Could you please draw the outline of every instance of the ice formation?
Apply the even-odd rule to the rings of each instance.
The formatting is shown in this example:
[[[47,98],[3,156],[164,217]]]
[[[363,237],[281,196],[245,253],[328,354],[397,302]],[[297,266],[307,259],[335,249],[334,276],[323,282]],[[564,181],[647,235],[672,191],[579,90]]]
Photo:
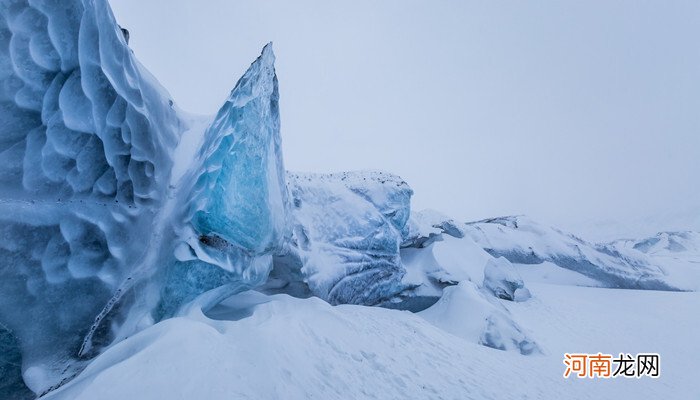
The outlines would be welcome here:
[[[164,201],[172,163],[171,156],[182,124],[166,94],[135,60],[105,1],[4,1],[0,2],[0,194],[0,256],[2,263],[0,322],[17,338],[21,349],[24,380],[33,391],[41,394],[77,368],[74,360],[83,337],[99,312],[148,251],[158,211]],[[1,362],[15,354],[11,351],[0,354]]]
[[[464,231],[459,224],[449,217],[437,211],[428,209],[415,212],[411,214],[408,224],[408,230],[401,247],[413,247],[420,248],[425,247],[437,240],[442,240],[443,234],[457,238],[464,238]]]
[[[281,151],[278,84],[274,68],[274,55],[269,43],[257,59],[239,81],[205,133],[203,145],[188,173],[182,178],[177,203],[186,205],[181,214],[176,215],[174,224],[179,243],[174,252],[177,258],[168,263],[165,280],[159,299],[158,318],[173,316],[179,307],[203,292],[227,284],[232,293],[261,285],[265,280],[272,266],[272,255],[280,252],[289,235],[289,206]]]
[[[349,303],[354,304],[374,305],[391,298],[403,289],[401,279],[405,273],[399,253],[410,211],[410,198],[413,192],[405,182],[394,175],[378,172],[348,172],[336,174],[289,174],[288,179],[293,206],[294,228],[294,240],[289,249],[299,261],[304,279],[313,294],[335,304]]]
[[[4,1],[0,3],[0,82],[0,183],[2,279],[0,283],[0,341],[1,397],[22,396],[30,390],[40,395],[69,379],[104,347],[160,319],[175,314],[181,305],[209,289],[226,285],[230,294],[264,282],[274,253],[286,239],[288,206],[280,148],[277,82],[273,67],[274,57],[270,45],[239,82],[206,133],[202,150],[182,181],[171,183],[172,157],[180,135],[188,126],[166,93],[134,57],[105,0],[57,1]]]
[[[491,347],[529,354],[538,349],[498,300],[527,300],[530,294],[512,263],[551,262],[594,278],[611,287],[672,289],[650,257],[697,250],[698,237],[676,234],[641,241],[595,245],[520,217],[501,218],[463,225],[434,211],[410,212],[411,188],[398,176],[380,172],[349,172],[329,174],[286,173],[281,152],[278,86],[270,44],[238,82],[216,116],[202,129],[174,106],[167,93],[135,59],[127,44],[128,32],[117,25],[105,0],[0,0],[0,14],[0,294],[0,398],[26,398],[53,390],[72,378],[106,348],[162,320],[215,306],[223,298],[248,289],[322,299],[331,304],[373,305],[413,311],[454,334]],[[181,135],[204,130],[200,150],[184,168],[172,161]],[[465,313],[475,316],[468,320],[454,317]]]

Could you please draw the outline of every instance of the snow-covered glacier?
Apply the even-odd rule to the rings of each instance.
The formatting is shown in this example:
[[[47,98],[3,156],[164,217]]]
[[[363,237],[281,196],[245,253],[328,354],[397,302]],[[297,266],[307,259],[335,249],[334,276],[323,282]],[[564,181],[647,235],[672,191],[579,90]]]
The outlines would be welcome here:
[[[402,341],[426,322],[469,342],[521,354],[540,354],[544,349],[515,313],[540,306],[525,275],[528,265],[550,262],[556,268],[575,271],[607,287],[676,290],[684,278],[668,272],[700,249],[697,233],[666,233],[653,238],[594,244],[522,217],[505,217],[464,224],[432,210],[411,211],[412,188],[401,177],[383,172],[300,173],[285,171],[280,136],[279,91],[272,48],[269,43],[237,83],[215,117],[196,120],[176,107],[167,93],[134,57],[105,0],[0,0],[0,341],[0,398],[30,398],[61,387],[90,365],[86,376],[93,376],[101,366],[121,363],[119,348],[138,348],[154,338],[148,334],[199,319],[209,328],[224,314],[230,324],[260,310],[311,309],[331,315],[375,321],[390,315],[403,315],[399,325],[388,322],[383,327],[400,329]],[[377,306],[401,311],[328,307],[338,305]],[[302,337],[319,339],[305,325]],[[372,333],[360,325],[358,332],[369,339]],[[428,360],[431,344],[419,360]],[[197,146],[193,152],[181,151],[184,146]],[[258,311],[255,321],[266,317]]]
[[[626,258],[639,259],[644,259],[649,263],[663,268],[666,273],[665,280],[670,284],[683,290],[700,291],[700,268],[696,267],[700,264],[700,233],[692,231],[664,231],[652,236],[633,239],[620,239],[599,245]]]
[[[524,216],[510,216],[484,220],[466,224],[467,235],[492,255],[504,257],[513,263],[528,264],[540,264],[547,261],[587,276],[607,287],[639,289],[679,290],[666,280],[667,272],[661,267],[644,258],[632,254],[624,255],[610,246],[589,243],[574,235],[538,223]]]

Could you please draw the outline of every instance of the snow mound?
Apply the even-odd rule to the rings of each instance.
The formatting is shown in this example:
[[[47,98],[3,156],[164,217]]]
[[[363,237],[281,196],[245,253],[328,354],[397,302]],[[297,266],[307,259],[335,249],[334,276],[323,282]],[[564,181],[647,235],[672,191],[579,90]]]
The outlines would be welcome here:
[[[484,277],[483,286],[492,292],[496,297],[506,300],[516,300],[521,301],[529,298],[529,291],[525,289],[523,279],[513,265],[506,258],[500,257],[495,259],[489,260],[484,269]]]
[[[525,357],[516,352],[499,351],[472,343],[459,336],[461,329],[452,334],[439,329],[419,315],[393,310],[351,305],[332,306],[316,298],[299,300],[285,295],[267,296],[250,291],[235,295],[204,315],[197,312],[160,322],[108,349],[73,381],[44,398],[52,400],[184,398],[191,399],[349,399],[554,399],[649,398],[697,399],[700,393],[695,377],[687,373],[700,349],[696,336],[698,321],[687,313],[700,305],[699,293],[621,290],[536,284],[533,288],[534,300],[520,303],[495,300],[507,307],[513,318],[528,323],[544,353]],[[593,352],[659,352],[662,358],[660,379],[563,379],[563,353],[572,351]],[[470,326],[473,320],[465,307],[483,310],[474,288],[453,287],[451,304],[445,304],[454,327]]]
[[[522,329],[512,320],[507,309],[490,296],[484,294],[473,282],[463,281],[459,285],[446,288],[441,299],[433,306],[419,313],[422,317],[444,330],[469,341],[500,350],[515,350],[524,355],[540,352],[538,345],[526,336]]]

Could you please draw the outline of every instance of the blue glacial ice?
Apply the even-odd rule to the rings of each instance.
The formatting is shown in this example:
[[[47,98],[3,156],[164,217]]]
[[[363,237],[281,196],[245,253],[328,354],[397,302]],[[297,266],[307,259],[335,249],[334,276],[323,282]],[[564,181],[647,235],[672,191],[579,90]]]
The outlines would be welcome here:
[[[180,184],[177,203],[185,206],[175,215],[174,224],[178,244],[174,250],[175,258],[167,263],[165,281],[159,297],[158,318],[173,316],[179,307],[207,290],[226,285],[231,289],[229,294],[252,288],[264,283],[272,266],[272,254],[279,253],[290,236],[289,220],[289,204],[281,149],[278,84],[274,68],[274,54],[270,43],[239,81],[205,133],[203,146]]]
[[[105,0],[29,1],[0,1],[0,235],[0,277],[0,348],[1,398],[45,393],[71,378],[94,356],[107,346],[163,318],[174,315],[184,303],[211,288],[227,286],[230,293],[262,283],[271,267],[272,254],[286,239],[288,205],[280,147],[277,80],[273,68],[274,57],[270,45],[239,82],[206,133],[202,149],[180,182],[171,182],[172,158],[180,137],[190,123],[153,77],[136,61]]]
[[[25,382],[35,393],[42,393],[76,371],[78,348],[98,313],[148,253],[158,211],[164,201],[172,164],[171,155],[177,143],[181,122],[166,93],[135,60],[105,1],[4,1],[0,2],[0,233],[0,258],[2,262],[0,285],[0,322],[11,334],[2,338],[16,337],[22,357],[21,367]],[[5,362],[11,351],[0,354],[0,363]]]

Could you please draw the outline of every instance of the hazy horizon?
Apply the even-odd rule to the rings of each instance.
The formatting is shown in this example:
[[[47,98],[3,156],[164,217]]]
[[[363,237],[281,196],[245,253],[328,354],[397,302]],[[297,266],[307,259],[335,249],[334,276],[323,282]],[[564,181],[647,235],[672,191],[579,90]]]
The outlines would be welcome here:
[[[414,208],[433,208],[465,221],[502,215],[524,214],[566,227],[583,226],[598,221],[652,219],[655,229],[700,229],[700,191],[697,185],[700,161],[700,48],[694,43],[700,35],[700,2],[664,2],[506,3],[392,1],[351,3],[222,1],[192,2],[178,0],[167,3],[111,0],[118,23],[131,31],[130,45],[140,61],[159,79],[183,110],[213,115],[265,43],[273,40],[280,86],[283,149],[286,169],[319,172],[366,169],[383,170],[401,175],[415,190]]]

